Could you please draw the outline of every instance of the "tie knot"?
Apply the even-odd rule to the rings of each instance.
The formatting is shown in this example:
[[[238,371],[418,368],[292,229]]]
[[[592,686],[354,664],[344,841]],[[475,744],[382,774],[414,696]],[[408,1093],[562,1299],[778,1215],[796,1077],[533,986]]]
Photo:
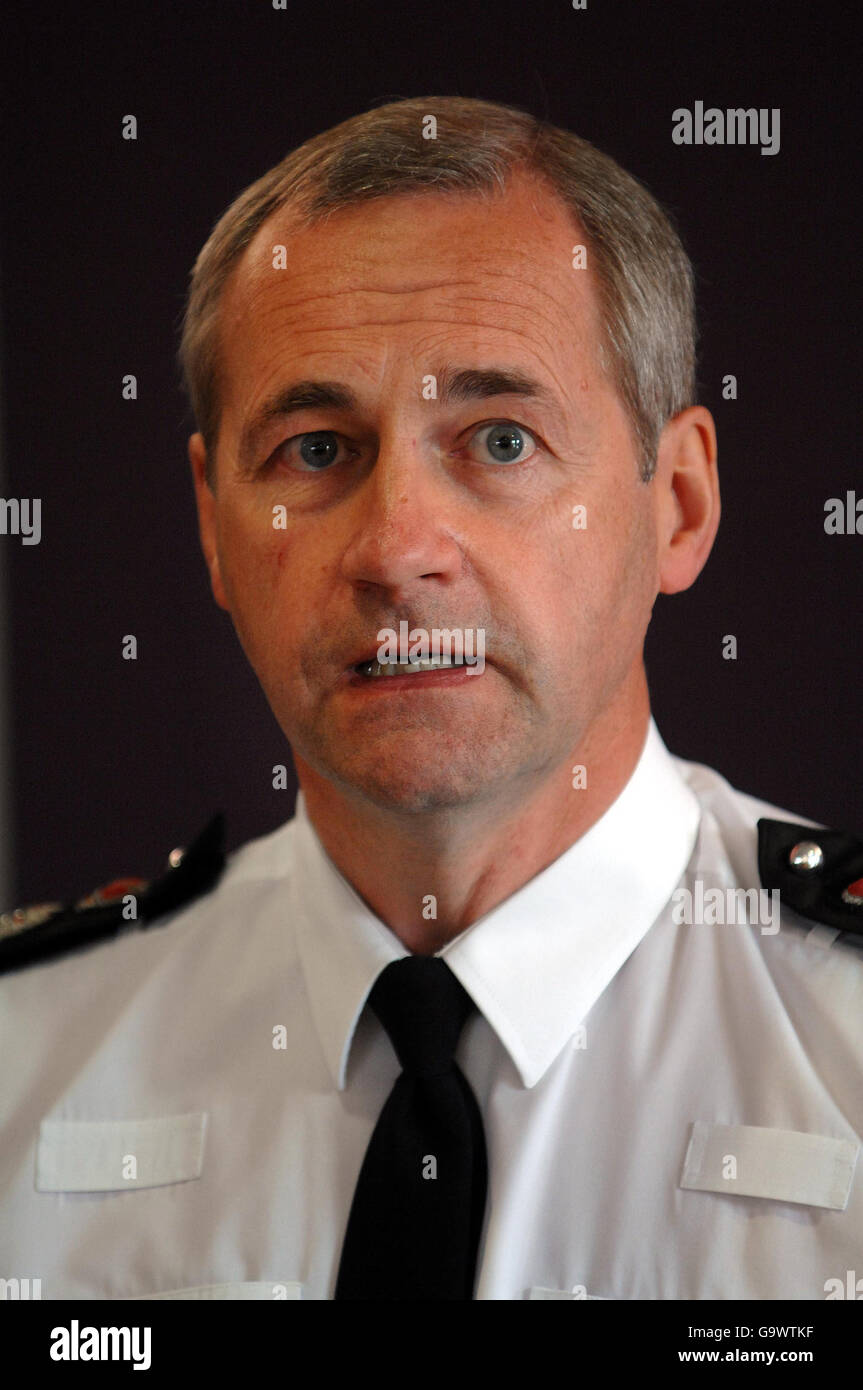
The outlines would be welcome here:
[[[440,1072],[451,1064],[465,1020],[474,1006],[473,1001],[444,960],[439,957],[409,956],[391,963],[379,976],[369,996],[369,1003],[387,1032],[404,1071],[413,1074]]]

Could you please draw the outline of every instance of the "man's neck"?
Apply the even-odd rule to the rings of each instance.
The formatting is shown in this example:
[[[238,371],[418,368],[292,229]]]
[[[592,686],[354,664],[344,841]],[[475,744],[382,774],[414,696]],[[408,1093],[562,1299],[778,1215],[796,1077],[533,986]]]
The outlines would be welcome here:
[[[331,860],[373,912],[413,954],[431,955],[549,866],[589,830],[617,798],[631,776],[643,750],[649,721],[649,704],[616,730],[594,728],[556,771],[524,792],[451,810],[407,816],[350,797],[296,757],[308,817]],[[588,768],[587,786],[573,790],[572,769],[577,763]]]

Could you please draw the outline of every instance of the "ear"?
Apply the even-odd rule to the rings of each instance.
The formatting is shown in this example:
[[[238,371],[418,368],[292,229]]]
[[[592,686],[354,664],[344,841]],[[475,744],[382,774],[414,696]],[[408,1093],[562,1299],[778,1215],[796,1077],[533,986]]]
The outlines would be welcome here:
[[[707,560],[717,532],[721,509],[718,479],[716,431],[711,414],[704,406],[693,406],[682,411],[667,423],[661,435],[653,486],[657,488],[658,562],[659,593],[671,594],[685,590],[693,584]]]
[[[203,437],[199,432],[189,437],[188,453],[192,471],[196,498],[200,543],[209,573],[212,592],[216,603],[227,612],[230,608],[221,575],[217,539],[218,533],[216,500],[206,476],[207,456]]]

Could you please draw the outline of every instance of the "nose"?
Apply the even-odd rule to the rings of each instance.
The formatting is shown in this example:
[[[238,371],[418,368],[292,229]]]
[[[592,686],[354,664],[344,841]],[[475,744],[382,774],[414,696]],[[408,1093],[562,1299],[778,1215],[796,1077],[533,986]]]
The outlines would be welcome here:
[[[409,599],[421,579],[450,583],[463,572],[464,558],[457,536],[458,527],[454,484],[432,448],[421,443],[407,430],[382,438],[376,459],[350,503],[349,539],[343,555],[342,567],[345,577],[358,588],[387,590],[391,600]]]

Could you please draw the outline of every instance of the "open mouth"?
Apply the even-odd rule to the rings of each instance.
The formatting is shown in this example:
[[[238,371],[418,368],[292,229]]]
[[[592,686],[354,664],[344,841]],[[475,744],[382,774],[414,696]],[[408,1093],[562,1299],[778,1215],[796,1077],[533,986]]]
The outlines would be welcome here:
[[[359,675],[372,679],[405,675],[414,675],[451,667],[463,667],[469,664],[459,657],[443,656],[413,661],[398,661],[382,663],[374,659],[359,662],[353,668]]]

